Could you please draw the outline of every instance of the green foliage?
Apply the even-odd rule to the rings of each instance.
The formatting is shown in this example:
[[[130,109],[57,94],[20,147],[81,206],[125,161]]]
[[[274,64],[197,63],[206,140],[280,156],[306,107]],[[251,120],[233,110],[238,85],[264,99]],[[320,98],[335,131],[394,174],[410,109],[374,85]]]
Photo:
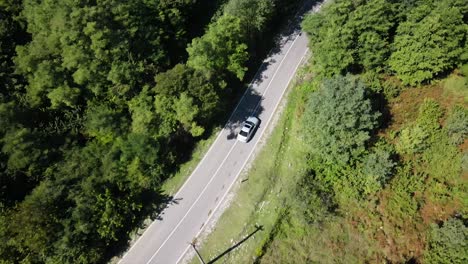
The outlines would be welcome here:
[[[455,199],[463,199],[466,192],[462,186],[463,179],[460,176],[462,172],[462,155],[455,145],[452,144],[450,139],[444,131],[440,130],[435,134],[435,139],[429,148],[422,155],[423,168],[419,169],[431,177],[426,181],[427,187],[427,192],[429,200],[432,203],[445,205],[450,203]],[[437,215],[437,219],[443,219],[443,212],[438,212],[442,215]]]
[[[155,115],[155,110],[153,94],[149,87],[145,86],[139,94],[131,99],[128,104],[129,111],[131,115],[131,132],[136,133],[150,135],[154,135],[158,133],[159,127],[158,129],[157,115]]]
[[[453,74],[446,78],[443,82],[443,86],[446,94],[451,93],[459,97],[463,98],[465,102],[468,102],[468,77],[465,76],[465,77],[454,74]]]
[[[277,1],[267,0],[232,0],[228,1],[224,7],[224,13],[234,17],[238,17],[243,24],[243,27],[247,27],[247,32],[251,35],[256,32],[262,32],[267,24],[271,18],[275,10],[275,6]]]
[[[365,70],[372,70],[380,72],[390,53],[390,47],[388,38],[390,37],[390,30],[394,27],[396,16],[394,7],[390,2],[383,0],[376,0],[374,1],[366,1],[362,4],[357,6],[355,10],[351,15],[347,23],[353,29],[354,41],[358,40],[353,46],[358,48],[357,54],[359,58],[359,62]]]
[[[354,59],[352,54],[350,51],[352,48],[352,37],[351,30],[344,23],[345,17],[350,11],[347,6],[332,8],[336,5],[330,5],[329,10],[325,9],[322,13],[307,16],[303,22],[302,26],[305,32],[309,33],[309,45],[314,52],[313,60],[316,67],[315,71],[322,75],[329,76],[342,73],[354,63]],[[337,25],[337,29],[330,30],[331,24],[333,23]],[[328,19],[328,15],[332,16],[334,19]],[[342,1],[336,4],[344,5]]]
[[[128,98],[137,85],[144,81],[146,73],[163,70],[172,64],[172,60],[180,55],[170,54],[173,49],[183,50],[186,32],[185,15],[193,4],[193,1],[161,2],[135,1],[120,3],[113,1],[102,1],[83,4],[73,1],[54,1],[40,2],[28,0],[24,2],[23,14],[28,24],[28,31],[32,36],[32,41],[25,46],[17,48],[18,55],[16,62],[19,72],[26,75],[30,84],[27,89],[30,105],[37,106],[49,105],[45,94],[49,96],[53,107],[58,107],[62,104],[75,106],[79,89],[86,96],[92,94],[101,98],[108,98],[112,100],[120,100]]]
[[[314,70],[320,76],[331,76],[336,74],[357,73],[371,71],[379,73],[394,71],[404,84],[415,85],[432,80],[466,61],[468,57],[466,35],[468,31],[466,4],[459,0],[455,1],[446,0],[442,1],[401,1],[367,0],[360,1],[344,0],[339,0],[325,5],[320,12],[307,15],[302,25],[303,29],[308,33],[313,56]]]
[[[63,193],[63,188],[55,188],[50,181],[43,181],[30,195],[26,197],[24,201],[9,217],[9,222],[8,229],[9,237],[6,244],[14,248],[18,253],[16,257],[22,256],[21,261],[36,263],[41,261],[45,256],[50,254],[52,249],[50,245],[60,234],[60,224],[57,218],[58,210],[58,202]]]
[[[232,101],[232,82],[238,86],[245,73],[249,52],[254,55],[257,42],[268,43],[272,36],[263,37],[264,32],[275,32],[271,25],[288,12],[278,9],[292,6],[291,2],[281,1],[232,0],[224,5],[216,19],[211,18],[216,8],[228,1],[148,1],[144,0],[122,1],[27,0],[23,1],[3,0],[0,4],[0,91],[0,237],[0,262],[25,263],[103,263],[128,237],[129,231],[137,226],[143,218],[159,210],[167,198],[158,191],[162,182],[176,170],[182,156],[187,157],[195,139],[216,123],[212,120],[228,108],[224,104]],[[194,44],[187,49],[195,52],[186,54],[187,45],[195,36]],[[204,35],[200,36],[209,20],[213,21]],[[179,64],[187,59],[190,66]]]
[[[366,141],[370,138],[370,132],[376,128],[378,116],[381,114],[373,112],[369,99],[366,98],[366,89],[363,83],[348,75],[347,77],[338,76],[323,82],[323,86],[316,92],[311,94],[304,116],[304,134],[306,142],[310,147],[311,155],[316,156],[323,160],[326,165],[343,165],[349,162],[354,157],[356,157],[363,153]]]
[[[1,150],[4,154],[8,155],[7,168],[10,172],[20,171],[29,176],[34,177],[39,177],[36,174],[40,168],[45,155],[47,155],[47,150],[41,150],[39,143],[36,138],[36,134],[25,127],[8,131],[4,136],[1,142],[3,146]]]
[[[415,123],[403,129],[400,134],[399,140],[396,147],[399,153],[408,154],[413,154],[421,152],[425,149],[433,142],[434,138],[434,134],[440,127],[439,120],[443,113],[440,107],[435,101],[431,100],[425,100],[419,109],[419,114],[417,119]]]
[[[360,47],[359,51],[359,56],[361,59],[362,66],[367,70],[378,69],[384,62],[389,53],[388,42],[384,39],[377,33],[372,31],[370,32],[365,32],[359,36],[358,42],[358,46]]]
[[[468,109],[465,108],[457,104],[451,111],[445,123],[445,128],[453,143],[458,144],[462,144],[468,134]]]
[[[1,135],[6,132],[9,128],[13,126],[15,120],[16,114],[18,111],[15,102],[12,101],[7,103],[4,103],[0,101],[0,135]]]
[[[402,90],[402,89],[401,85],[397,83],[393,80],[390,79],[388,80],[383,81],[382,85],[383,93],[387,99],[391,99],[397,97],[400,93]]]
[[[86,132],[89,136],[95,138],[103,143],[107,143],[110,142],[120,135],[125,132],[126,125],[126,121],[123,115],[122,111],[117,110],[113,109],[110,105],[100,104],[94,104],[87,109],[85,126]]]
[[[399,153],[406,154],[412,154],[420,152],[425,149],[428,145],[427,141],[429,137],[429,133],[425,129],[418,125],[414,125],[403,129],[400,133],[399,140],[396,147]]]
[[[443,263],[463,263],[467,261],[465,223],[459,219],[456,228],[435,227],[428,240],[426,254],[422,251],[427,240],[425,234],[434,222],[440,223],[455,215],[466,220],[466,179],[467,156],[451,141],[464,142],[466,111],[463,106],[459,106],[446,116],[444,110],[464,96],[466,74],[455,71],[446,82],[436,83],[452,93],[441,98],[427,99],[420,105],[416,120],[410,123],[403,121],[410,113],[401,113],[418,106],[421,100],[411,100],[412,96],[426,95],[426,91],[399,95],[404,85],[417,85],[426,83],[450,73],[455,68],[466,62],[466,47],[468,5],[462,0],[427,1],[337,0],[325,5],[319,13],[307,15],[302,26],[309,36],[312,55],[311,75],[316,76],[315,81],[324,83],[318,90],[311,83],[299,88],[311,91],[303,117],[302,131],[304,144],[310,148],[307,157],[306,181],[299,183],[299,190],[291,199],[293,214],[283,221],[282,232],[271,234],[277,236],[263,260],[267,263],[291,262],[291,253],[303,262],[333,262],[345,260],[351,263],[388,261],[394,263],[414,262]],[[324,90],[329,82],[325,77],[348,73],[360,73],[359,79],[373,92],[383,94],[392,105],[386,116],[394,119],[392,124],[378,133],[375,140],[369,140],[370,132],[377,126],[365,116],[373,116],[371,107],[363,107],[366,97],[359,99],[360,92],[355,89],[345,88],[347,84],[335,85],[330,91],[337,93],[330,97]],[[360,101],[350,110],[344,107],[349,102]],[[329,212],[324,213],[324,204],[330,204]],[[445,126],[441,129],[441,122],[446,117]],[[382,143],[384,138],[389,138],[388,143]],[[427,87],[438,92],[437,87]],[[356,126],[343,126],[348,123]],[[399,131],[392,130],[396,126]]]
[[[440,226],[436,225],[432,225],[432,229],[430,235],[430,239],[428,243],[427,250],[424,256],[425,263],[465,263],[468,259],[468,254],[466,250],[468,238],[468,229],[462,220],[452,218],[445,222]]]
[[[65,106],[71,107],[75,106],[80,94],[80,90],[77,88],[64,87],[60,87],[56,89],[55,89],[48,93],[47,97],[49,98],[51,105],[52,108],[62,108]]]
[[[365,195],[374,194],[384,186],[390,179],[393,176],[396,165],[396,163],[393,158],[395,151],[392,146],[381,142],[372,148],[371,152],[364,156],[362,160],[362,171],[364,182],[362,186],[363,192]]]
[[[323,7],[320,13],[314,13],[307,16],[302,25],[303,29],[310,35],[310,46],[314,51],[313,58],[316,72],[325,76],[330,76],[336,74],[343,74],[348,71],[355,72],[361,69],[379,71],[384,68],[383,65],[386,61],[390,53],[390,47],[389,42],[390,32],[394,25],[395,15],[393,4],[383,0],[361,1],[340,0],[342,1],[336,1]]]
[[[398,168],[396,177],[391,182],[389,186],[391,192],[386,203],[385,212],[392,222],[399,226],[403,226],[407,220],[413,219],[417,216],[418,208],[422,205],[423,201],[414,195],[421,193],[424,189],[424,183],[425,175],[422,173],[412,173],[413,167],[412,163],[407,163],[402,167]]]
[[[443,115],[443,111],[442,109],[437,102],[432,99],[425,99],[423,103],[421,105],[420,104],[417,121],[416,119],[417,124],[421,125],[422,127],[430,132],[433,132],[440,128],[439,120]]]
[[[466,77],[464,78],[467,79],[468,77],[468,63],[463,65],[460,67],[460,68],[462,75]]]
[[[216,112],[220,102],[219,95],[219,90],[210,82],[203,73],[192,69],[182,64],[178,64],[172,69],[156,76],[157,85],[154,89],[155,97],[154,105],[156,113],[160,115],[162,120],[161,125],[162,131],[168,131],[164,133],[172,133],[176,131],[180,128],[194,136],[199,136],[204,132],[204,128],[200,125],[205,121],[210,119]]]
[[[230,15],[222,15],[215,23],[211,24],[203,37],[193,39],[187,50],[189,54],[189,59],[187,65],[197,70],[202,72],[209,78],[223,73],[226,69],[238,78],[242,80],[247,69],[244,65],[248,58],[247,46],[244,42],[246,37],[241,25],[241,19]]]
[[[407,20],[399,25],[394,45],[395,49],[389,60],[389,64],[402,80],[404,84],[415,85],[432,79],[439,74],[451,69],[459,63],[460,57],[463,51],[463,41],[467,33],[467,26],[463,21],[463,15],[458,8],[449,1],[442,1],[434,6],[428,5],[422,5],[409,12]]]

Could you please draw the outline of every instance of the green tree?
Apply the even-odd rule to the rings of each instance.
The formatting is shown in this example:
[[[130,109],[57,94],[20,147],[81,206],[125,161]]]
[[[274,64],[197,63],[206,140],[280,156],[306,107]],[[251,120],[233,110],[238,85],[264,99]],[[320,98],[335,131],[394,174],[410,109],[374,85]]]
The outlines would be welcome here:
[[[55,188],[51,182],[46,180],[41,183],[16,209],[12,211],[9,220],[8,232],[10,236],[6,243],[16,251],[16,255],[18,262],[31,263],[39,263],[44,262],[47,256],[52,254],[53,250],[51,246],[54,240],[60,236],[61,225],[58,218],[59,212],[59,201],[63,194],[63,187]]]
[[[184,65],[178,64],[172,69],[156,76],[156,87],[154,88],[155,98],[154,104],[156,113],[159,114],[162,121],[161,127],[166,135],[181,129],[189,133],[193,136],[200,136],[204,130],[201,125],[208,120],[215,114],[220,102],[219,93],[220,88],[217,89],[206,77],[203,73],[192,69]]]
[[[224,13],[231,16],[240,18],[240,20],[248,33],[249,37],[253,37],[257,33],[263,31],[265,26],[267,25],[273,14],[275,10],[275,6],[277,1],[267,0],[232,0],[227,2],[224,8]]]
[[[11,172],[20,172],[34,178],[40,178],[40,171],[43,170],[44,161],[48,151],[46,149],[42,149],[40,142],[38,139],[38,134],[33,132],[27,128],[10,129],[0,141],[3,146],[1,151],[8,156],[7,169]]]
[[[466,250],[468,238],[468,229],[461,220],[452,218],[445,222],[442,226],[432,225],[432,229],[430,235],[430,237],[424,257],[425,262],[430,263],[455,263],[465,263],[468,259],[468,254]]]
[[[412,10],[408,16],[407,20],[398,26],[397,33],[395,37],[394,48],[395,50],[390,57],[389,64],[404,84],[415,85],[431,80],[439,74],[451,69],[459,63],[468,29],[467,25],[463,21],[463,16],[458,8],[450,4],[450,1],[443,1],[433,6],[427,5],[422,5]]]
[[[111,105],[94,103],[87,109],[86,113],[85,130],[89,137],[95,138],[101,142],[106,143],[110,142],[119,136],[123,135],[127,129],[128,121],[122,110],[113,109]]]
[[[316,72],[325,76],[331,76],[335,74],[343,74],[347,71],[358,72],[362,69],[380,71],[385,68],[386,61],[390,53],[390,45],[389,40],[391,31],[395,24],[396,16],[394,4],[383,0],[356,1],[344,0],[340,0],[324,6],[321,12],[308,15],[305,19],[302,25],[303,29],[308,33],[311,47],[314,51],[313,56],[313,60],[316,67]]]
[[[63,1],[49,1],[41,2],[25,0],[23,14],[28,24],[28,31],[32,36],[32,43],[17,48],[18,54],[16,61],[18,72],[24,74],[30,83],[27,89],[30,104],[34,106],[48,106],[47,94],[55,107],[62,105],[75,105],[78,101],[69,98],[75,98],[79,89],[84,96],[92,95],[115,102],[128,99],[143,81],[151,81],[148,77],[171,66],[181,56],[170,52],[181,51],[181,45],[185,47],[186,24],[185,15],[195,3],[189,0],[177,1],[141,1],[117,2],[109,0],[83,3],[69,0]]]
[[[363,184],[356,186],[365,196],[369,195],[374,194],[384,186],[390,179],[393,175],[395,171],[396,162],[394,161],[392,156],[395,155],[395,152],[391,145],[380,142],[370,150],[371,151],[362,158],[362,163],[360,169],[363,177]]]
[[[372,109],[370,100],[367,99],[366,88],[363,83],[349,75],[345,77],[339,76],[324,80],[322,87],[316,92],[311,94],[305,111],[303,124],[304,130],[305,140],[309,147],[312,156],[318,157],[325,162],[326,166],[344,165],[351,161],[352,158],[361,155],[365,148],[365,144],[370,137],[370,132],[377,127],[377,119],[381,115]]]
[[[398,141],[395,148],[401,153],[406,154],[413,154],[421,152],[431,145],[435,139],[435,135],[440,128],[439,119],[442,117],[443,113],[438,103],[431,99],[426,99],[419,108],[418,117],[415,122],[402,130]]]
[[[357,52],[357,56],[359,59],[359,63],[366,71],[371,70],[378,71],[385,67],[388,58],[390,54],[390,43],[389,39],[392,28],[394,27],[396,18],[395,5],[388,1],[382,0],[372,0],[368,1],[363,1],[363,4],[358,5],[355,11],[351,13],[350,17],[347,23],[353,30],[355,37]]]
[[[445,128],[452,140],[456,144],[462,144],[468,134],[468,110],[460,105],[456,105],[452,110],[445,123]]]
[[[352,29],[346,24],[349,14],[355,9],[351,1],[337,1],[336,3],[324,6],[322,12],[312,14],[307,16],[302,24],[303,29],[309,36],[309,45],[314,52],[313,61],[316,68],[316,72],[324,76],[330,77],[330,76],[343,73],[351,67],[356,62],[352,52],[354,43],[352,38],[354,38]]]
[[[248,59],[247,46],[244,42],[246,38],[245,33],[241,26],[241,19],[228,15],[223,15],[215,23],[211,23],[206,33],[202,37],[193,39],[187,50],[189,54],[187,65],[197,70],[202,72],[209,78],[216,76],[218,74],[223,74],[227,71],[235,75],[238,79],[242,80],[247,69],[244,65]]]

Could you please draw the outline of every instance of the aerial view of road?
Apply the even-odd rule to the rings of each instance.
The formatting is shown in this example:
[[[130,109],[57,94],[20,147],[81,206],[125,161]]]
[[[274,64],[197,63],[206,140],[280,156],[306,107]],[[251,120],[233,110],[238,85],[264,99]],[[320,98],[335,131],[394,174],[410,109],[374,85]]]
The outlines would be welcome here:
[[[179,263],[191,247],[189,243],[199,235],[230,189],[239,177],[245,165],[249,161],[256,146],[270,122],[290,82],[301,63],[307,51],[307,37],[299,29],[299,22],[291,23],[289,32],[280,38],[277,48],[273,49],[260,68],[223,129],[219,134],[215,141],[193,172],[173,198],[175,202],[170,204],[162,213],[159,219],[154,221],[150,226],[121,259],[120,264],[148,263]],[[260,120],[260,124],[252,139],[246,144],[235,139],[242,122],[249,116],[257,116]]]

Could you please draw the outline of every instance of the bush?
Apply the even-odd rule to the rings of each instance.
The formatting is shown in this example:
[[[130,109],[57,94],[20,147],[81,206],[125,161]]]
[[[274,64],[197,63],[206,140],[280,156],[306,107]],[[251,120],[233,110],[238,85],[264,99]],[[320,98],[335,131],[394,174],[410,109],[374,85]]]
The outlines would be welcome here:
[[[458,144],[462,144],[468,134],[468,109],[465,108],[457,104],[452,110],[447,119],[445,123],[445,128],[453,143]]]
[[[387,100],[390,99],[395,98],[401,93],[402,89],[401,85],[400,85],[390,79],[382,82],[382,87],[383,93],[387,99]]]
[[[468,261],[467,240],[468,242],[468,228],[461,220],[455,219],[450,219],[441,226],[433,225],[431,230],[429,242],[424,257],[425,262],[430,264],[433,263],[441,264],[448,263],[452,264],[465,263]]]
[[[304,115],[303,123],[305,140],[308,145],[312,155],[321,159],[328,165],[333,166],[347,164],[352,158],[362,154],[365,148],[365,144],[370,137],[370,132],[376,128],[378,118],[381,114],[373,111],[370,100],[367,99],[366,88],[362,82],[349,75],[345,77],[339,76],[324,81],[323,86],[316,92],[311,94]]]
[[[415,123],[403,129],[400,134],[399,140],[397,143],[396,148],[399,153],[406,154],[413,154],[418,153],[422,151],[427,148],[431,141],[432,137],[435,133],[440,127],[439,123],[439,119],[443,114],[442,110],[436,102],[430,99],[426,99],[420,107],[418,117]]]
[[[362,163],[362,172],[366,180],[369,184],[374,182],[375,188],[367,188],[365,184],[363,188],[365,194],[369,194],[374,193],[380,189],[391,177],[393,175],[396,164],[392,157],[394,154],[394,150],[391,145],[383,143],[378,143],[371,151],[371,152],[364,157]]]
[[[390,67],[395,71],[404,84],[417,85],[431,80],[438,75],[454,68],[460,61],[460,57],[463,52],[463,42],[466,35],[466,26],[463,20],[463,15],[458,8],[452,6],[451,1],[441,1],[434,6],[427,4],[414,8],[408,15],[408,19],[398,26],[397,33],[395,37],[394,46],[395,52],[390,56],[389,63]]]

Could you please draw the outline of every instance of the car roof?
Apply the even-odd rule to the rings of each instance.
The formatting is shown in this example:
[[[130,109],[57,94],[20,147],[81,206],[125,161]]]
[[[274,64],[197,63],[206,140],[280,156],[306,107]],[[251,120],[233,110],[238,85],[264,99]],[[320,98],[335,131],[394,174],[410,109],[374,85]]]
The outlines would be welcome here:
[[[258,122],[258,118],[254,117],[255,116],[252,116],[248,117],[246,121],[249,121],[253,123],[257,123]]]
[[[251,126],[248,126],[244,125],[241,129],[241,131],[249,132],[251,128]]]

